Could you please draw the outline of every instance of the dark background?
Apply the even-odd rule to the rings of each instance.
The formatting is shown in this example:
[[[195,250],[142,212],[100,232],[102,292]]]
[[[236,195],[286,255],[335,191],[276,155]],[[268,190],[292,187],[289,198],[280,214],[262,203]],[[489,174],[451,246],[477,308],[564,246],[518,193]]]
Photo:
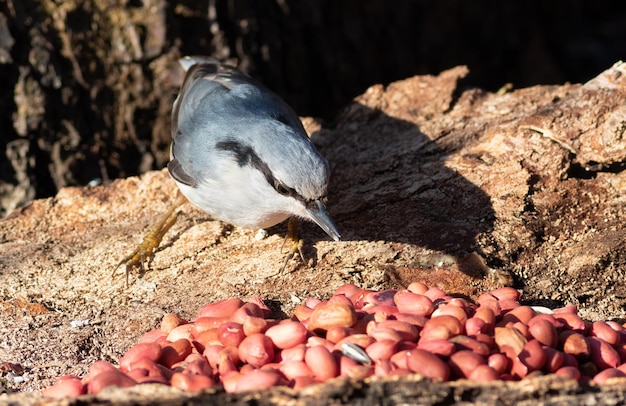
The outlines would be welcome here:
[[[386,83],[418,74],[434,74],[457,65],[468,65],[471,73],[462,85],[495,91],[508,83],[517,88],[535,85],[586,81],[626,56],[626,1],[369,1],[261,0],[257,1],[75,0],[0,0],[0,211],[0,216],[33,198],[53,195],[61,186],[86,184],[95,178],[105,182],[163,167],[168,159],[170,107],[181,77],[174,61],[189,53],[236,59],[239,66],[282,95],[300,115],[321,117],[329,123],[350,100],[375,83]]]

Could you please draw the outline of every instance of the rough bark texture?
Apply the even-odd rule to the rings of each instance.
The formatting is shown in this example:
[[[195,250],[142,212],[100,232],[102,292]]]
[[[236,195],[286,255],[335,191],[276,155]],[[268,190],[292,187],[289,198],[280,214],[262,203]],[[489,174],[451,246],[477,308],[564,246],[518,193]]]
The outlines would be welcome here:
[[[0,222],[0,295],[2,302],[0,359],[25,367],[26,382],[5,381],[9,390],[38,390],[63,373],[83,374],[96,359],[114,360],[168,311],[190,318],[205,303],[232,296],[247,298],[259,294],[279,313],[289,314],[298,300],[307,296],[326,297],[339,285],[348,282],[375,289],[402,286],[419,279],[453,293],[472,297],[503,282],[504,278],[484,277],[489,268],[511,273],[528,302],[549,305],[576,304],[587,319],[626,319],[625,245],[626,147],[626,64],[619,63],[584,85],[540,86],[510,92],[460,91],[457,84],[468,72],[461,66],[434,76],[418,76],[384,86],[374,85],[347,107],[331,129],[312,119],[304,119],[307,130],[331,164],[332,172],[328,206],[344,236],[343,242],[330,242],[312,223],[302,226],[308,265],[292,260],[281,274],[284,225],[273,228],[267,239],[257,240],[254,232],[224,225],[186,203],[179,222],[165,238],[146,275],[131,274],[131,286],[126,288],[123,277],[111,278],[112,270],[171,202],[176,187],[165,171],[150,172],[141,177],[115,181],[109,186],[63,188],[55,197],[35,201]],[[434,404],[445,401],[494,403],[497,396],[519,402],[609,400],[623,398],[623,386],[589,387],[550,379],[511,384],[476,385],[469,383],[438,384],[400,380],[335,383],[299,394],[278,390],[251,396],[218,394],[206,401],[285,403],[292,398],[304,397],[303,402],[371,404],[380,401]],[[142,388],[113,394],[130,403],[171,399],[173,403],[196,403],[202,400],[164,389],[146,394]],[[80,328],[69,325],[71,320],[89,320]]]
[[[598,404],[608,405],[623,404],[626,394],[625,379],[615,379],[602,386],[580,385],[574,381],[551,377],[534,378],[523,382],[478,384],[465,381],[460,381],[446,384],[438,383],[412,376],[399,379],[398,377],[382,379],[372,378],[364,380],[336,379],[328,384],[309,387],[299,392],[284,388],[273,388],[264,392],[227,394],[220,391],[208,391],[198,394],[190,394],[159,385],[146,384],[123,390],[112,388],[105,390],[99,397],[87,396],[77,400],[49,401],[47,405],[83,405],[87,403],[97,405],[103,404],[132,405],[154,404],[158,398],[161,403],[174,406],[183,405],[280,405],[310,406],[343,405],[396,405],[400,404],[419,405],[512,405],[531,406],[547,404],[557,405]],[[25,403],[34,403],[42,400],[33,395],[25,394],[19,398]]]

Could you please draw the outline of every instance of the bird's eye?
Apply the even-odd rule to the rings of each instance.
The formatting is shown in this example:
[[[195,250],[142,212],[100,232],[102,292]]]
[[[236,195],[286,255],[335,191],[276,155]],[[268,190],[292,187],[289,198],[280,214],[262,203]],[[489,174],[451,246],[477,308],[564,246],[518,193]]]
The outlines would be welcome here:
[[[290,190],[281,183],[279,182],[275,182],[274,189],[280,194],[286,196],[290,194]]]

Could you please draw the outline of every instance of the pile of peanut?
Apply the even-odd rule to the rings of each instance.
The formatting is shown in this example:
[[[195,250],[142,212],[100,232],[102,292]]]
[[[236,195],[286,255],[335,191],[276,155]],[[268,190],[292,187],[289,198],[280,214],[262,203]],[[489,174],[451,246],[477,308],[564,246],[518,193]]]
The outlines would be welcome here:
[[[537,375],[552,374],[600,384],[613,377],[626,377],[626,331],[623,325],[610,321],[587,322],[580,318],[574,306],[552,309],[520,305],[520,292],[511,288],[501,288],[481,295],[475,304],[464,299],[452,297],[438,288],[415,282],[405,290],[370,291],[349,284],[339,287],[328,301],[308,298],[297,307],[291,320],[276,320],[258,297],[246,303],[235,297],[203,306],[194,320],[188,322],[175,315],[165,315],[159,328],[147,333],[120,358],[118,366],[102,361],[94,363],[84,378],[68,375],[59,378],[54,385],[42,391],[44,396],[63,397],[96,394],[108,386],[127,387],[144,383],[159,383],[190,391],[198,391],[220,385],[228,392],[264,389],[279,384],[298,389],[339,376],[365,377],[416,374],[438,381],[465,379],[480,382],[495,380],[519,380]]]

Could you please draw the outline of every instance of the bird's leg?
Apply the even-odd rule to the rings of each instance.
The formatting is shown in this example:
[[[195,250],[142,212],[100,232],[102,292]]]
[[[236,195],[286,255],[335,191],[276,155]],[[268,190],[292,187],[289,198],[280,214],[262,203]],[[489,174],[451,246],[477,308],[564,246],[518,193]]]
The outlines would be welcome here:
[[[281,252],[288,240],[291,246],[287,255],[285,262],[282,267],[281,272],[284,270],[289,260],[297,253],[299,253],[301,259],[304,264],[305,261],[302,249],[303,245],[303,240],[299,237],[298,224],[297,220],[292,217],[288,219],[288,227],[286,236],[281,247]]]
[[[167,231],[174,225],[178,217],[176,210],[179,206],[183,204],[186,200],[180,191],[177,191],[176,200],[158,222],[146,236],[133,252],[124,258],[118,263],[113,272],[112,277],[114,277],[117,270],[122,264],[125,264],[126,282],[128,287],[129,272],[134,268],[139,267],[143,272],[145,261],[153,257],[155,249],[158,247]]]

